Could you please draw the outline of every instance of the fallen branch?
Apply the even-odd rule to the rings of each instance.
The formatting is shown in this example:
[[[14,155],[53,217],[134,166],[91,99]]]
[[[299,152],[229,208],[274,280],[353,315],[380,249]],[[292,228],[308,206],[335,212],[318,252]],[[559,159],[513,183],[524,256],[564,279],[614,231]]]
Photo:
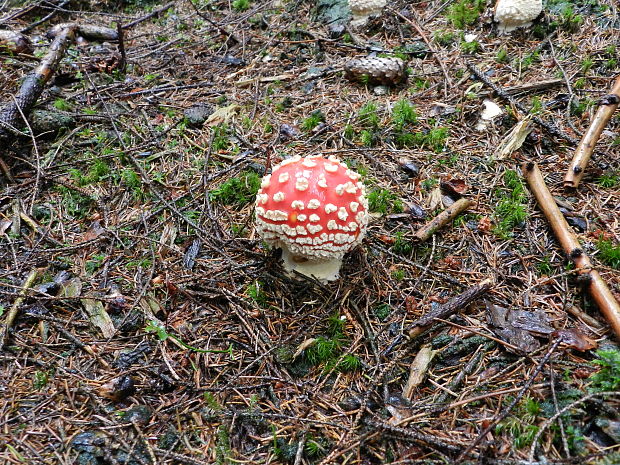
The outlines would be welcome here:
[[[471,201],[462,197],[443,211],[429,222],[416,231],[413,240],[419,242],[423,242],[427,240],[439,229],[443,227],[451,221],[459,214],[471,205]]]
[[[122,26],[122,29],[128,29],[133,27],[150,18],[158,16],[173,6],[174,6],[175,2],[173,1],[166,4],[161,7],[154,10],[148,14],[137,19],[129,23]]]
[[[462,293],[454,297],[447,302],[426,314],[413,322],[409,331],[409,337],[414,338],[418,336],[428,329],[436,319],[445,319],[452,315],[472,302],[487,292],[491,287],[493,283],[492,279],[488,278],[476,285],[467,289]]]
[[[6,342],[8,335],[8,333],[14,322],[21,306],[26,296],[27,291],[33,286],[38,274],[38,269],[35,268],[31,271],[23,285],[18,296],[12,306],[7,315],[3,326],[0,330],[0,350],[2,350]]]
[[[584,174],[586,167],[593,152],[596,144],[602,132],[620,103],[620,76],[618,76],[615,82],[610,94],[603,97],[599,102],[599,107],[593,118],[591,123],[578,146],[564,179],[564,188],[577,188]]]
[[[0,142],[8,140],[10,136],[16,133],[23,124],[22,113],[27,116],[42,92],[45,85],[50,79],[54,73],[56,68],[63,57],[68,46],[74,41],[76,26],[72,25],[63,30],[56,36],[47,53],[34,71],[27,75],[16,96],[14,96],[13,101],[4,106],[0,111]]]
[[[538,202],[540,208],[550,224],[553,231],[565,252],[572,260],[580,274],[585,278],[587,289],[616,335],[620,338],[620,305],[598,272],[594,269],[588,257],[583,251],[581,246],[558,207],[546,185],[537,164],[533,163],[525,163],[522,168],[525,177]]]
[[[91,24],[69,23],[62,23],[56,25],[49,30],[45,35],[50,39],[55,38],[66,29],[74,29],[76,35],[91,41],[115,41],[119,40],[118,33],[116,29]]]

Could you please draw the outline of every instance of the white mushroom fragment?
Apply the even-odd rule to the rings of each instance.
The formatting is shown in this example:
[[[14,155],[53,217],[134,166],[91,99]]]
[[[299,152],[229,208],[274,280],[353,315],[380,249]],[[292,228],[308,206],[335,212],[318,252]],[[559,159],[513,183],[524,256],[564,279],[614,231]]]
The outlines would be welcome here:
[[[290,272],[296,271],[307,276],[313,276],[322,281],[330,281],[338,278],[343,256],[358,245],[364,237],[368,221],[368,205],[363,184],[359,181],[360,176],[334,157],[327,159],[320,156],[296,157],[285,160],[273,168],[271,175],[265,176],[257,195],[255,212],[257,233],[270,245],[281,248],[285,269]]]
[[[535,19],[539,16],[542,11],[542,0],[497,0],[495,8],[494,18],[498,25],[500,32],[510,32],[520,27],[525,27],[530,26]]]
[[[352,18],[350,23],[352,27],[356,27],[363,26],[371,16],[377,16],[381,14],[387,3],[387,0],[349,0],[349,6],[352,14]]]

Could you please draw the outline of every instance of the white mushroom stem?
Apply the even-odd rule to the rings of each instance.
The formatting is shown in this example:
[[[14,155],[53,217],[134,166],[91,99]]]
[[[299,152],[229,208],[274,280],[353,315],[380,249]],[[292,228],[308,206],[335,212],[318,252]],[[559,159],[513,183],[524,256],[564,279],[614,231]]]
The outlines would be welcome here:
[[[323,260],[314,259],[310,260],[299,256],[293,255],[286,247],[282,247],[282,257],[285,270],[290,273],[295,271],[307,276],[313,276],[321,282],[326,282],[338,279],[339,275],[339,271],[342,264],[342,257]]]

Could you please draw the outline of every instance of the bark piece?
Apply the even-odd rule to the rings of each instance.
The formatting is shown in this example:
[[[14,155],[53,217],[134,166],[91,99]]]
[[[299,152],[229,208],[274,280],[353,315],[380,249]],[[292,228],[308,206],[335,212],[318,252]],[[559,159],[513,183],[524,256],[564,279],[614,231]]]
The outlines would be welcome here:
[[[525,177],[538,202],[540,208],[550,224],[553,231],[565,252],[572,260],[579,272],[584,278],[586,288],[598,306],[601,312],[612,328],[616,336],[620,337],[620,305],[599,273],[593,268],[589,258],[583,251],[579,242],[558,207],[546,184],[536,163],[526,163],[522,169]]]
[[[0,141],[7,140],[17,130],[23,126],[23,119],[22,114],[27,117],[33,106],[41,94],[45,85],[53,75],[67,48],[75,40],[75,25],[64,29],[57,35],[49,48],[48,52],[43,58],[35,70],[26,76],[19,90],[12,100],[0,110]]]
[[[588,163],[597,142],[602,132],[620,103],[620,76],[618,76],[609,95],[603,97],[599,102],[600,106],[596,112],[591,123],[575,151],[573,158],[564,179],[564,188],[577,188],[583,176]]]
[[[454,297],[442,305],[432,310],[422,317],[412,323],[409,333],[409,338],[414,338],[422,333],[431,326],[435,319],[444,319],[459,311],[484,294],[491,288],[493,282],[490,278],[482,281],[477,285],[470,287],[462,293]]]

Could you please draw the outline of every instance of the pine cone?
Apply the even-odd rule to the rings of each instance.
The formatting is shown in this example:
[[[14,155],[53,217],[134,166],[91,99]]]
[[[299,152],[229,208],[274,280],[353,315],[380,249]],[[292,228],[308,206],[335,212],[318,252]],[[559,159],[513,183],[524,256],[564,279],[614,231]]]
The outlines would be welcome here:
[[[404,61],[399,58],[389,58],[368,57],[362,58],[352,59],[344,65],[345,76],[348,80],[369,84],[395,85],[402,82],[406,79],[405,66]]]

